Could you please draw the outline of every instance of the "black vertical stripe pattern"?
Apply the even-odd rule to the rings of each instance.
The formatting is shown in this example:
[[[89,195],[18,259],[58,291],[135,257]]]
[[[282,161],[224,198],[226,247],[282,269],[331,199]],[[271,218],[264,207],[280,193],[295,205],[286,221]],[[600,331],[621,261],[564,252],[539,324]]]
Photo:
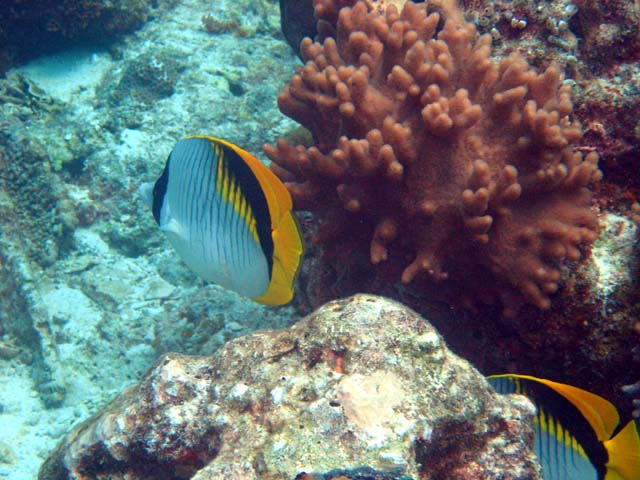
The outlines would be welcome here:
[[[199,180],[197,183],[197,191],[196,198],[210,198],[202,195],[205,187],[208,187],[207,183],[208,179],[207,174],[209,174],[215,163],[215,160],[209,150],[206,150],[206,145],[201,142],[190,142],[196,145],[194,157],[198,159],[205,159],[198,162],[198,169],[195,177]],[[202,202],[198,202],[198,210],[193,221],[203,229],[205,225],[203,222],[205,213],[205,209]]]
[[[258,180],[244,160],[231,148],[225,145],[221,145],[224,152],[225,165],[227,174],[231,183],[232,177],[239,187],[248,205],[251,209],[256,222],[256,229],[262,250],[267,260],[268,266],[269,278],[271,278],[273,265],[273,258],[274,246],[271,234],[271,219],[267,201]]]
[[[213,198],[211,189],[213,172],[214,172],[216,164],[215,157],[211,151],[211,156],[214,157],[211,162],[208,162],[208,167],[205,172],[206,178],[203,183],[206,188],[207,189],[203,192],[204,198]],[[215,202],[209,202],[209,210],[203,208],[201,213],[200,220],[202,224],[208,226],[210,225],[211,211],[211,206]]]
[[[223,172],[219,171],[219,167],[218,164],[222,161],[220,158],[220,152],[207,140],[202,140],[206,142],[215,160],[212,164],[211,170],[215,172],[211,185],[212,189],[211,198],[215,198],[215,202],[211,202],[211,210],[210,215],[211,227],[210,231],[214,232],[216,230],[212,227],[220,225],[220,214],[221,204],[220,195],[214,195],[219,179],[219,175],[223,175]],[[221,252],[220,235],[214,233],[217,252]]]
[[[194,148],[192,142],[181,144],[183,148],[181,153],[183,160],[184,168],[181,173],[182,183],[179,189],[178,188],[179,196],[183,202],[191,199],[194,191],[197,179],[200,179],[195,175],[185,175],[184,172],[194,172],[201,164],[193,153]],[[193,208],[189,208],[187,211],[189,215],[187,225],[189,225],[189,231],[192,235],[191,227],[199,225],[195,221],[194,216],[199,206],[199,202],[191,202]]]
[[[227,179],[229,190],[228,199],[234,189],[245,199],[246,208],[250,209],[256,222],[256,230],[261,248],[267,261],[269,278],[272,276],[274,244],[271,234],[271,218],[266,197],[257,178],[241,156],[231,148],[212,139],[195,137],[180,141],[169,156],[162,174],[154,184],[152,212],[156,222],[160,225],[160,214],[168,186],[171,158],[174,154],[183,157],[183,171],[194,173],[190,175],[181,175],[176,186],[178,193],[184,198],[208,198],[210,207],[208,212],[198,201],[195,209],[190,209],[190,225],[198,225],[202,228],[206,228],[206,219],[211,222],[211,230],[214,234],[218,253],[222,253],[225,262],[229,261],[226,250],[220,244],[218,228],[232,228],[238,244],[240,213],[236,214],[231,202],[221,202],[222,191],[214,193],[218,180],[218,163],[220,162],[221,185]],[[235,264],[239,261],[246,265],[247,257],[247,245],[237,245],[242,252],[242,258],[233,258]],[[228,222],[230,214],[234,222]]]
[[[228,185],[229,181],[229,175],[227,167],[227,162],[224,153],[218,157],[218,161],[222,163],[221,171],[222,175],[222,181],[219,193],[223,200],[221,204],[221,210],[223,214],[221,219],[217,224],[218,226],[222,226],[226,229],[228,225],[227,220],[228,222],[227,216],[229,208],[229,203],[225,200],[224,196],[225,188],[224,190],[225,178]],[[227,257],[227,249],[223,247],[222,252],[224,256],[224,263],[226,264],[230,263]]]
[[[235,195],[239,189],[238,183],[234,181],[230,182],[229,190],[230,208],[233,215],[232,216],[230,222],[230,235],[232,239],[232,243],[238,247],[233,251],[232,263],[237,270],[240,266],[239,257],[239,251],[240,239],[238,235],[238,228],[243,226],[240,224],[241,218],[235,207],[233,207],[234,203],[238,201]],[[247,231],[249,227],[245,227]]]
[[[575,405],[551,388],[541,383],[525,379],[517,379],[523,391],[517,391],[515,383],[511,378],[499,378],[489,380],[498,393],[520,393],[529,397],[533,402],[539,412],[544,411],[547,422],[557,420],[566,432],[573,436],[581,447],[596,470],[599,479],[604,479],[606,474],[606,464],[608,460],[608,454],[605,447],[598,439],[592,427]],[[550,448],[548,442],[545,448],[548,452]],[[550,427],[548,422],[546,426],[548,432]]]

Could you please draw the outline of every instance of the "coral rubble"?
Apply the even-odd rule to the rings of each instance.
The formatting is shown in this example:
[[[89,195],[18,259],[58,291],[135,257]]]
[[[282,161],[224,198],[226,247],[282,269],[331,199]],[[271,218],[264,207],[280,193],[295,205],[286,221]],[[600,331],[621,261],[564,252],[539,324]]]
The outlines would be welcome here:
[[[360,478],[411,478],[538,479],[538,467],[531,446],[533,405],[523,397],[496,395],[479,372],[449,350],[434,328],[405,306],[379,297],[361,295],[327,304],[286,330],[264,330],[230,341],[210,357],[196,357],[175,354],[163,355],[138,384],[124,391],[103,410],[68,434],[40,469],[39,480],[94,478],[175,478],[243,480],[262,479]]]
[[[474,24],[462,22],[451,10],[440,29],[441,15],[428,13],[425,5],[408,2],[400,13],[393,5],[382,14],[361,2],[324,0],[315,2],[318,29],[325,39],[321,45],[305,38],[300,47],[307,64],[299,69],[277,101],[282,111],[311,131],[315,145],[307,148],[280,139],[276,146],[265,146],[265,153],[273,160],[272,169],[287,183],[297,209],[314,211],[321,219],[316,239],[322,245],[324,269],[335,269],[327,284],[347,275],[356,262],[353,252],[368,251],[371,266],[368,276],[401,280],[405,284],[416,282],[421,295],[436,291],[438,297],[457,304],[500,303],[506,316],[514,316],[524,302],[546,310],[561,281],[561,264],[581,258],[581,248],[595,241],[597,220],[591,208],[590,183],[600,179],[596,152],[584,153],[575,149],[583,131],[574,117],[569,91],[557,66],[551,65],[538,75],[516,52],[495,65],[489,60],[491,36],[478,36]]]

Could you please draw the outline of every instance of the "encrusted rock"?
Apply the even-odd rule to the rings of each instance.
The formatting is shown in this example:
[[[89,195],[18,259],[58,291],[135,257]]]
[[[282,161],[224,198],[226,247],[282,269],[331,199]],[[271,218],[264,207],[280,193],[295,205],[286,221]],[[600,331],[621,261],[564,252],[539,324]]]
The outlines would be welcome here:
[[[329,472],[343,469],[356,472],[372,469],[383,478],[469,478],[538,479],[538,467],[531,449],[533,407],[525,398],[497,396],[479,372],[448,350],[439,334],[417,314],[402,305],[380,297],[361,295],[329,303],[285,331],[261,331],[233,340],[209,357],[194,357],[172,354],[162,357],[138,384],[124,391],[102,411],[67,435],[41,469],[39,480],[66,479],[268,479],[323,478]]]
[[[73,42],[106,43],[113,41],[120,35],[132,32],[141,26],[147,19],[153,8],[153,3],[140,0],[81,0],[70,2],[47,2],[38,0],[34,2],[24,2],[20,0],[6,0],[0,13],[0,74],[4,73],[8,68],[14,64],[48,52],[62,50]]]

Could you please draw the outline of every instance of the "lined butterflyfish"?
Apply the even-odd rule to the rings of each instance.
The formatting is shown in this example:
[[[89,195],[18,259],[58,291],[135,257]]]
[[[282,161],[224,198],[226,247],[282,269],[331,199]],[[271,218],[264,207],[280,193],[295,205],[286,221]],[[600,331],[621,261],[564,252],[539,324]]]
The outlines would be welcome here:
[[[206,136],[190,136],[178,142],[168,157],[163,173],[154,184],[146,183],[139,187],[138,192],[150,207],[156,221],[186,265],[200,277],[264,304],[277,305],[288,303],[293,297],[293,285],[304,249],[300,232],[291,211],[292,205],[290,194],[280,180],[254,156],[235,145],[220,139]]]
[[[543,480],[640,480],[640,438],[637,426],[633,419],[623,428],[619,429],[619,415],[615,407],[602,397],[572,386],[530,376],[508,374],[488,377],[489,382],[498,393],[509,394],[515,393],[525,395],[535,404],[537,411],[535,422],[535,452],[540,462]]]

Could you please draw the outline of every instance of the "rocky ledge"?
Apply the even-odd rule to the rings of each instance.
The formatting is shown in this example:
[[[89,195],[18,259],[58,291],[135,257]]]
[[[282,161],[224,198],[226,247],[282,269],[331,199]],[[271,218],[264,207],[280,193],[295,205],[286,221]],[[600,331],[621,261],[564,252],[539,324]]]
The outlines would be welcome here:
[[[428,479],[539,479],[539,468],[531,447],[533,407],[524,397],[497,395],[478,371],[450,351],[432,325],[401,304],[370,295],[360,295],[328,303],[286,330],[256,332],[229,342],[211,356],[199,357],[170,354],[161,357],[139,383],[123,391],[104,409],[66,435],[39,471],[39,480],[68,479],[265,479],[326,478],[325,473],[340,470],[345,478],[357,478],[358,472],[373,472],[381,478]]]

